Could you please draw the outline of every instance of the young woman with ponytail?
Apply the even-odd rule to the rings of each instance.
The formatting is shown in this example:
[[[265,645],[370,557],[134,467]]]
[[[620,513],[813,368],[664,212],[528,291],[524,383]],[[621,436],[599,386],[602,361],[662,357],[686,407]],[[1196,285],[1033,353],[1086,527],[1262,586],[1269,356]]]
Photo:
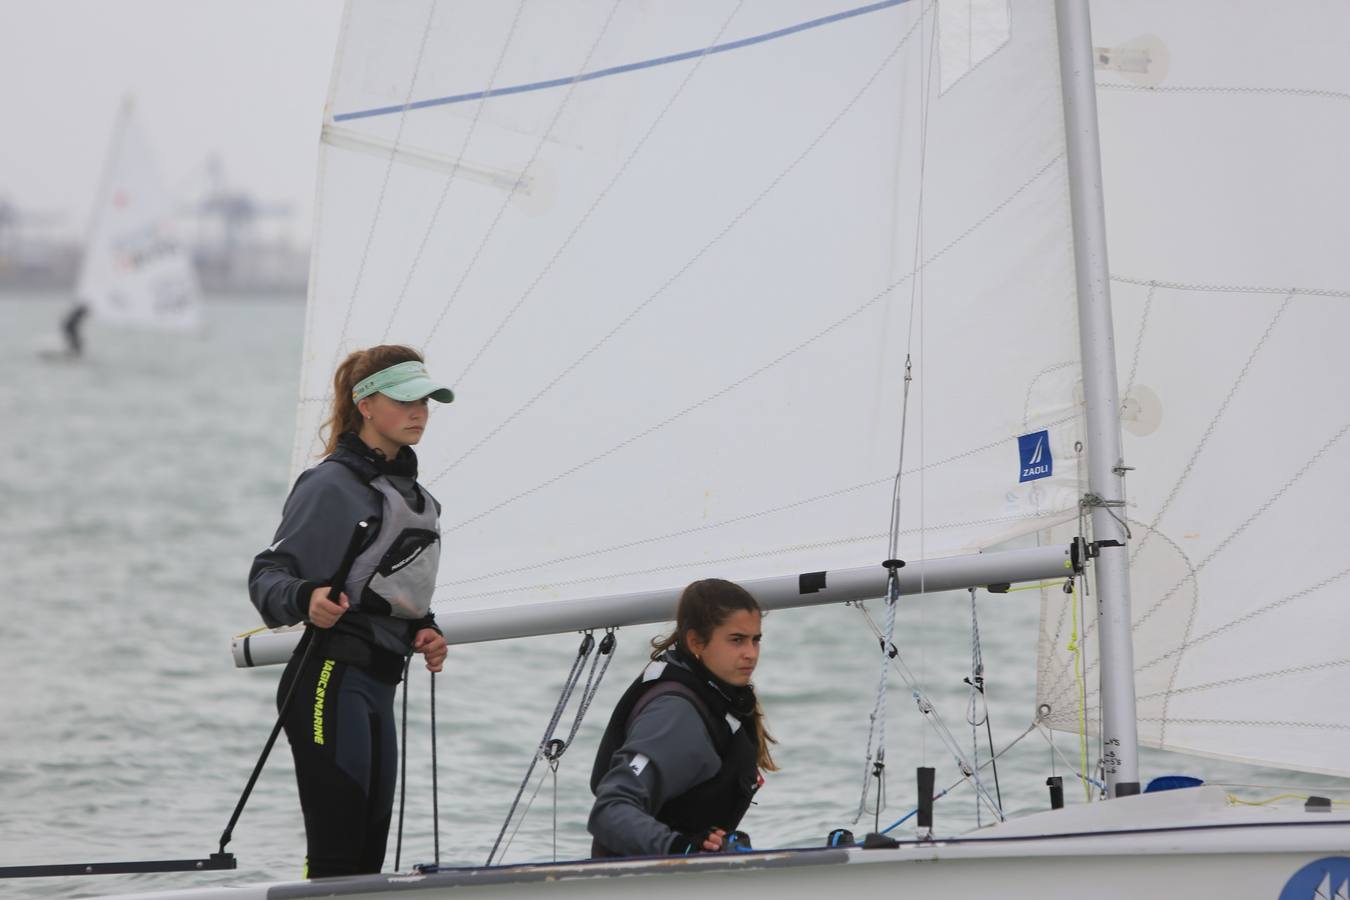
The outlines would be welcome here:
[[[393,697],[411,653],[421,653],[430,672],[441,671],[447,648],[429,608],[439,559],[439,504],[417,481],[416,446],[428,425],[428,399],[451,403],[452,392],[429,378],[420,353],[406,346],[383,345],[351,353],[335,371],[333,412],[319,434],[327,440],[323,460],[300,475],[288,498],[271,545],[255,557],[249,577],[250,597],[269,627],[305,622],[312,626],[283,673],[276,697],[279,710],[293,682],[297,686],[284,725],[294,759],[307,840],[306,878],[380,872],[384,858],[393,802],[397,756]],[[304,654],[311,639],[315,651]]]
[[[596,798],[587,826],[593,837],[592,856],[602,857],[722,852],[729,843],[762,780],[761,771],[777,771],[768,746],[773,743],[750,681],[759,657],[762,612],[749,592],[728,580],[708,579],[688,584],[679,601],[675,631],[653,642],[652,660],[619,701],[604,734],[593,767],[591,786]],[[738,845],[748,847],[748,839],[738,834]]]

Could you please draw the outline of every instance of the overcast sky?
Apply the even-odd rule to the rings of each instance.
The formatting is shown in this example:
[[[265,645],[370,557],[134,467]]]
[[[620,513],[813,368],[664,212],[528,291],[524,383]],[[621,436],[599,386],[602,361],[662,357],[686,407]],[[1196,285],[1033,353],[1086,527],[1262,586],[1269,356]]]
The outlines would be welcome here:
[[[201,180],[209,154],[220,153],[228,180],[265,201],[292,207],[291,233],[302,240],[310,234],[318,133],[342,8],[340,0],[0,0],[0,195],[26,210],[63,215],[62,229],[82,234],[121,96],[132,93],[167,184],[179,190]]]

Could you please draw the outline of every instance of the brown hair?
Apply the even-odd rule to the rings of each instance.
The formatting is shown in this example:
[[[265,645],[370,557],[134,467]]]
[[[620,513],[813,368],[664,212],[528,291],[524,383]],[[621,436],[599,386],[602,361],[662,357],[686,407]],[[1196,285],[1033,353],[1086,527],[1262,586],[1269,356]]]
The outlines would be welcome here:
[[[398,363],[413,361],[422,362],[424,357],[416,350],[404,345],[380,345],[350,353],[335,371],[333,385],[334,391],[332,411],[330,416],[320,428],[319,435],[326,445],[321,455],[331,455],[337,448],[338,437],[344,432],[359,432],[361,425],[361,415],[352,398],[353,388],[359,383],[374,374]]]
[[[741,586],[729,581],[714,578],[692,582],[683,590],[677,606],[676,627],[670,635],[652,640],[652,659],[656,659],[672,646],[691,656],[693,652],[685,645],[684,636],[692,630],[704,641],[710,640],[715,629],[734,613],[739,611],[762,612],[752,595]],[[779,771],[770,753],[769,745],[777,742],[765,727],[762,709],[757,697],[753,714],[758,747],[757,766],[764,771]]]

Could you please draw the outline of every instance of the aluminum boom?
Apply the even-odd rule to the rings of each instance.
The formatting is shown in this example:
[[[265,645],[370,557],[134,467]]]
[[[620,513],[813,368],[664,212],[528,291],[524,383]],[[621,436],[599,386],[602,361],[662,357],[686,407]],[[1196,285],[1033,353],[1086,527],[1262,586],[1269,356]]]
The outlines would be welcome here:
[[[451,645],[672,621],[682,586],[639,593],[472,610],[447,610],[437,615],[437,623]],[[929,593],[1065,577],[1079,570],[1079,554],[1071,544],[1048,547],[933,559],[912,563],[900,570],[901,594]],[[864,600],[885,596],[887,572],[879,563],[875,566],[798,574],[742,581],[763,609],[772,610]],[[286,663],[301,634],[300,630],[235,637],[231,645],[237,667]]]

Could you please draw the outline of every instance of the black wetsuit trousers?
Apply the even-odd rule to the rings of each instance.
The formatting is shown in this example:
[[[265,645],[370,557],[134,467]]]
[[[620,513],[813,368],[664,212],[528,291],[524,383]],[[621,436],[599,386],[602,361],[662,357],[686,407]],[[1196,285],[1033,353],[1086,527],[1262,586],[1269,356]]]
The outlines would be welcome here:
[[[397,773],[397,740],[393,705],[396,686],[375,678],[358,666],[325,658],[321,646],[311,655],[302,672],[284,728],[292,750],[307,838],[306,878],[380,872],[385,855]],[[279,683],[277,701],[279,710],[292,680],[297,677],[302,652],[294,654]]]

